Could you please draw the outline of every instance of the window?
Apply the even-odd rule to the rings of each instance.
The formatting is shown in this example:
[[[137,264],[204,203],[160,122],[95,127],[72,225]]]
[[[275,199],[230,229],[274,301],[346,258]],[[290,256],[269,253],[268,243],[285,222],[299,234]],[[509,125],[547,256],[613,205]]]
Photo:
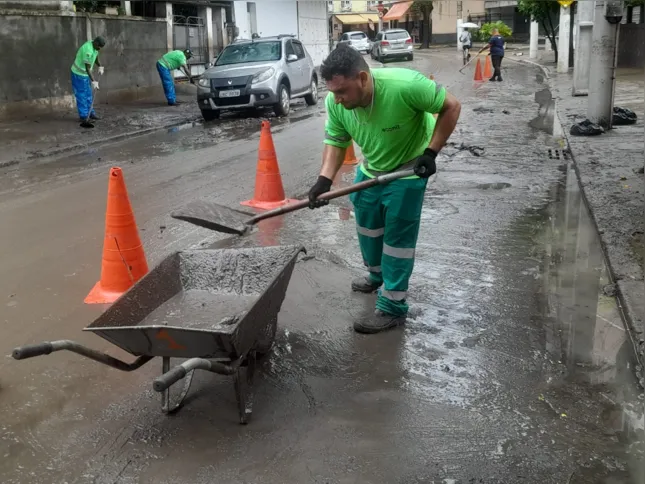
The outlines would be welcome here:
[[[378,1],[376,0],[369,0],[367,3],[368,9],[373,9],[377,7],[378,3]]]
[[[295,54],[297,55],[299,59],[304,59],[305,57],[305,52],[303,47],[301,43],[297,41],[292,41],[293,49],[295,50]]]
[[[341,9],[346,10],[351,10],[351,0],[342,0],[341,3]]]
[[[388,32],[387,35],[387,39],[390,40],[398,40],[410,38],[408,32],[404,31],[396,31],[394,32]]]
[[[350,39],[353,40],[362,40],[366,38],[367,37],[366,34],[362,33],[353,33],[355,34],[351,34]]]
[[[290,55],[296,55],[296,53],[292,44],[292,41],[287,41],[286,43],[285,52],[285,56],[287,57]]]
[[[215,64],[219,66],[224,65],[237,64],[251,62],[276,61],[280,59],[281,55],[281,42],[270,41],[272,42],[248,42],[236,44],[231,44],[224,49],[218,58]]]
[[[334,4],[333,1],[328,1],[327,4],[328,12],[333,12],[334,8]]]

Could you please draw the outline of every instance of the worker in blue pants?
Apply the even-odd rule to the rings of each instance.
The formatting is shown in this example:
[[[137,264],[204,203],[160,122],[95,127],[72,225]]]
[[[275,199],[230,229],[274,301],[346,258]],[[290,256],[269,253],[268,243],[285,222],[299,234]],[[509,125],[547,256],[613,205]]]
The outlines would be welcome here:
[[[72,89],[75,96],[79,118],[82,121],[86,120],[89,114],[90,119],[99,119],[92,107],[91,109],[93,98],[93,90],[99,90],[99,83],[94,77],[92,72],[95,63],[98,67],[99,76],[103,74],[104,68],[101,64],[98,58],[99,52],[106,44],[105,38],[98,36],[94,40],[85,42],[78,50],[76,56],[71,68],[71,77]]]
[[[169,106],[175,106],[181,103],[176,98],[174,83],[174,79],[172,73],[173,69],[182,69],[188,78],[190,83],[194,83],[186,62],[192,57],[192,53],[190,49],[185,50],[177,50],[171,51],[165,54],[158,60],[156,65],[162,84],[167,101]]]

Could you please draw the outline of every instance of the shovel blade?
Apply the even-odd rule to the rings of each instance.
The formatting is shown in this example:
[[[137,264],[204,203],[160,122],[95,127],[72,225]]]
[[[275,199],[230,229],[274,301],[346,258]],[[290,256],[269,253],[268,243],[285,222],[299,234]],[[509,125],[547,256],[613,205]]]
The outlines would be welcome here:
[[[231,234],[244,235],[250,226],[246,224],[254,215],[250,213],[233,209],[216,203],[200,200],[192,202],[171,214],[172,218],[188,222],[214,231]]]

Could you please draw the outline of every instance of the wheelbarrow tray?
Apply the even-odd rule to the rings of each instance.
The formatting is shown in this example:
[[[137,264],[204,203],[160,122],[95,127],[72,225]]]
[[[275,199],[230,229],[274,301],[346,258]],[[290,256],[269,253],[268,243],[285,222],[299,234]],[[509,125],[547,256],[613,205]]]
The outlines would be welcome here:
[[[305,249],[301,246],[276,246],[272,247],[233,249],[207,249],[180,251],[168,256],[121,297],[105,312],[84,330],[93,332],[135,356],[194,358],[226,358],[232,361],[241,358],[253,349],[266,350],[272,343],[278,316],[298,254]]]

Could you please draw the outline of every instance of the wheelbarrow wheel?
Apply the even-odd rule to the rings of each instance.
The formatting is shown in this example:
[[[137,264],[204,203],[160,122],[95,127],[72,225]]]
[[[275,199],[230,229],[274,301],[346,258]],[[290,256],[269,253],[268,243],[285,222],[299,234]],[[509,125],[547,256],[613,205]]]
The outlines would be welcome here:
[[[275,339],[277,331],[277,316],[267,323],[257,343],[256,348],[256,352],[259,358],[269,353],[273,346]]]
[[[189,371],[183,379],[183,385],[178,395],[171,395],[171,390],[175,384],[161,393],[161,398],[162,412],[168,414],[172,413],[180,408],[190,388],[193,379],[194,371]],[[170,369],[170,357],[162,357],[162,374],[167,373]]]

